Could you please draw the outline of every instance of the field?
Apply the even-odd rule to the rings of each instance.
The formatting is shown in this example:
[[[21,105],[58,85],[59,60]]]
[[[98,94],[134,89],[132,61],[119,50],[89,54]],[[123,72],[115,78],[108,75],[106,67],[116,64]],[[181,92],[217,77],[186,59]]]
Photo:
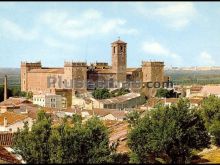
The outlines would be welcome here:
[[[220,70],[201,71],[195,71],[177,70],[166,70],[165,73],[166,76],[171,76],[171,80],[172,80],[174,84],[179,85],[184,85],[199,84],[203,85],[210,84],[220,84]]]

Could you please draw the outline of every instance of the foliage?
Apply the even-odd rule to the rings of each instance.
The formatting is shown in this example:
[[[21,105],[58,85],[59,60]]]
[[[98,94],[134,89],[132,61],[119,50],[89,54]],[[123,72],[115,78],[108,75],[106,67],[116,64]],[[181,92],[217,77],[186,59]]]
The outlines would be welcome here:
[[[126,153],[115,153],[111,155],[111,158],[113,163],[122,164],[128,164],[130,159],[129,155]]]
[[[25,125],[24,129],[18,132],[15,137],[14,142],[14,148],[16,153],[20,154],[27,163],[103,163],[112,162],[111,153],[109,146],[109,140],[107,128],[103,124],[96,116],[88,120],[83,124],[81,120],[80,121],[77,115],[73,117],[74,122],[78,122],[72,127],[65,121],[57,127],[51,127],[51,119],[44,111],[39,111],[37,119],[33,126],[31,131],[28,131],[27,125]]]
[[[126,115],[126,119],[128,122],[130,127],[133,127],[137,125],[140,118],[140,114],[137,110],[133,110],[135,111],[132,111],[127,114]]]
[[[130,93],[129,89],[124,88],[120,88],[111,92],[107,89],[105,88],[99,88],[95,89],[92,93],[93,97],[96,99],[104,99],[112,97],[115,97],[127,94],[128,93]]]
[[[29,99],[33,97],[33,93],[31,92],[26,93],[28,92],[22,92],[19,86],[14,86],[12,87],[7,89],[7,96],[10,97],[25,97],[29,98]],[[0,86],[0,102],[4,100],[4,86]]]
[[[176,95],[174,91],[173,90],[169,90],[164,88],[159,88],[156,93],[156,97],[162,97],[167,98],[176,97]]]
[[[73,114],[72,119],[73,123],[81,123],[82,121],[82,116],[77,114]]]
[[[213,137],[213,143],[217,145],[218,146],[220,146],[220,121],[218,120],[214,120],[212,124],[211,124],[209,129],[210,133]]]
[[[204,100],[201,105],[201,107],[200,111],[202,116],[205,121],[206,124],[205,124],[210,133],[213,137],[213,141],[216,145],[220,146],[220,98],[216,97],[218,96],[211,95],[205,99]]]
[[[123,88],[124,87],[121,88],[111,92],[111,96],[114,97],[120,96],[123,95],[130,93],[129,89]]]
[[[49,161],[49,152],[50,154],[49,147],[49,139],[51,132],[51,118],[42,110],[38,113],[36,122],[33,124],[32,129],[31,131],[28,131],[28,127],[25,123],[24,129],[16,134],[14,141],[14,148],[16,153],[20,154],[27,163],[38,163],[36,164],[43,163],[48,163]]]
[[[194,109],[189,109],[189,100],[180,99],[178,103],[169,107],[160,106],[150,112],[140,119],[136,126],[131,130],[128,136],[128,145],[134,154],[132,158],[133,162],[146,163],[158,163],[158,158],[167,162],[168,163],[187,163],[193,149],[201,149],[208,146],[210,143],[210,138],[204,124],[204,122],[198,114]]]
[[[103,99],[110,98],[111,95],[108,89],[104,88],[99,88],[95,89],[92,93],[93,97],[96,99]]]

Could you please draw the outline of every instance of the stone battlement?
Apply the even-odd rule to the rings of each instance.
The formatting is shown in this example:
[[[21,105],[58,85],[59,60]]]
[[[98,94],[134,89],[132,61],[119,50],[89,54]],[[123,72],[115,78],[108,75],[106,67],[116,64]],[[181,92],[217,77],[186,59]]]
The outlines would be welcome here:
[[[64,67],[72,67],[76,66],[79,67],[79,66],[83,67],[87,67],[87,63],[85,62],[73,62],[65,61],[64,63]]]
[[[41,67],[41,61],[34,62],[30,62],[22,61],[21,64],[22,67]]]
[[[148,66],[146,67],[150,66],[148,67],[152,66],[150,67],[155,66],[164,66],[164,62],[158,61],[152,61],[154,62],[150,61],[142,61],[142,67],[145,67]]]

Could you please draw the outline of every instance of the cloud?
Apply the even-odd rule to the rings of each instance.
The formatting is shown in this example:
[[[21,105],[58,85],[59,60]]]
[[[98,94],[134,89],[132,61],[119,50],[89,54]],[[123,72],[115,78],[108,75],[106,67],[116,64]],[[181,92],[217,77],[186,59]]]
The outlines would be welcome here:
[[[155,57],[161,60],[169,61],[170,60],[175,60],[171,62],[173,63],[175,61],[176,64],[180,65],[182,63],[182,59],[181,56],[180,56],[175,53],[171,51],[167,48],[162,45],[158,42],[152,41],[154,42],[149,42],[145,41],[144,43],[143,41],[142,47],[142,51],[146,54],[152,57]]]
[[[38,36],[38,32],[34,30],[30,31],[28,31],[24,29],[14,22],[11,21],[6,19],[0,19],[0,35],[3,37],[8,38],[12,40],[25,40],[29,41],[37,38]]]
[[[141,3],[137,4],[136,8],[139,13],[147,18],[150,18],[155,19],[160,22],[161,21],[167,25],[168,26],[175,29],[180,29],[185,27],[188,26],[195,16],[196,16],[197,12],[197,11],[193,3],[191,2],[156,2],[151,6],[147,6],[148,4]]]
[[[213,58],[208,52],[204,51],[200,53],[202,54],[199,55],[199,60],[200,58],[201,64],[208,66],[206,65],[213,65],[211,66],[215,65],[215,60]]]
[[[114,33],[120,34],[124,34],[133,35],[137,34],[137,30],[133,28],[128,28],[126,22],[126,20],[119,18],[105,18],[102,14],[102,13],[96,10],[92,9],[88,9],[79,13],[71,13],[64,11],[58,11],[60,12],[54,11],[48,11],[44,13],[42,13],[39,19],[39,23],[40,23],[50,29],[54,32],[64,37],[73,38],[71,39],[76,39],[89,36],[90,35],[106,35]]]
[[[58,40],[51,37],[45,37],[42,41],[48,46],[52,48],[54,48],[70,51],[74,51],[76,50],[76,46],[75,48],[74,45],[64,42],[62,42]]]

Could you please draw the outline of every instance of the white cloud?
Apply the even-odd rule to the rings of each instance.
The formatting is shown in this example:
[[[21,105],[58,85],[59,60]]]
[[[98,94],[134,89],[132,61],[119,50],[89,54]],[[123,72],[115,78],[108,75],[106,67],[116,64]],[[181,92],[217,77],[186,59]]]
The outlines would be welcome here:
[[[174,62],[179,65],[180,63],[181,65],[182,59],[179,55],[178,55],[162,45],[158,42],[152,41],[154,42],[143,42],[142,46],[142,50],[146,55],[150,55],[151,57],[155,57],[160,59],[162,60],[166,60],[171,59],[169,60],[175,60],[173,61],[172,62],[176,61]]]
[[[140,3],[137,5],[137,9],[139,13],[147,18],[157,19],[155,20],[160,21],[161,21],[170,27],[177,29],[180,29],[185,27],[190,24],[190,23],[196,15],[197,13],[196,7],[195,9],[193,2],[155,2],[153,6],[147,6],[147,5],[143,3]]]
[[[0,19],[0,34],[3,38],[4,37],[14,40],[32,40],[37,38],[38,36],[38,35],[37,31],[33,30],[32,31],[28,31],[21,27],[17,24],[9,20],[5,19]]]
[[[39,23],[54,31],[56,33],[64,37],[68,37],[70,38],[77,39],[82,37],[86,37],[90,35],[104,35],[114,33],[124,34],[128,34],[132,35],[137,34],[137,30],[132,28],[128,28],[126,25],[126,20],[119,18],[104,18],[101,12],[98,11],[93,9],[89,9],[89,10],[82,11],[84,12],[74,14],[63,11],[63,12],[52,11],[48,11],[44,13],[40,16]]]
[[[60,49],[73,51],[76,50],[76,46],[75,48],[74,45],[63,42],[60,41],[50,37],[45,37],[43,40],[43,42],[47,45],[52,48],[56,48]]]
[[[144,52],[149,53],[155,55],[160,55],[169,54],[169,51],[157,42],[150,42],[152,43],[148,42],[144,42],[146,43],[143,43],[143,47],[142,47],[144,51]]]
[[[215,61],[211,55],[207,52],[205,51],[201,52],[201,54],[199,56],[199,58],[201,62],[201,64],[205,65],[207,65],[205,66],[210,65],[208,66],[213,65],[211,66],[215,65]]]

